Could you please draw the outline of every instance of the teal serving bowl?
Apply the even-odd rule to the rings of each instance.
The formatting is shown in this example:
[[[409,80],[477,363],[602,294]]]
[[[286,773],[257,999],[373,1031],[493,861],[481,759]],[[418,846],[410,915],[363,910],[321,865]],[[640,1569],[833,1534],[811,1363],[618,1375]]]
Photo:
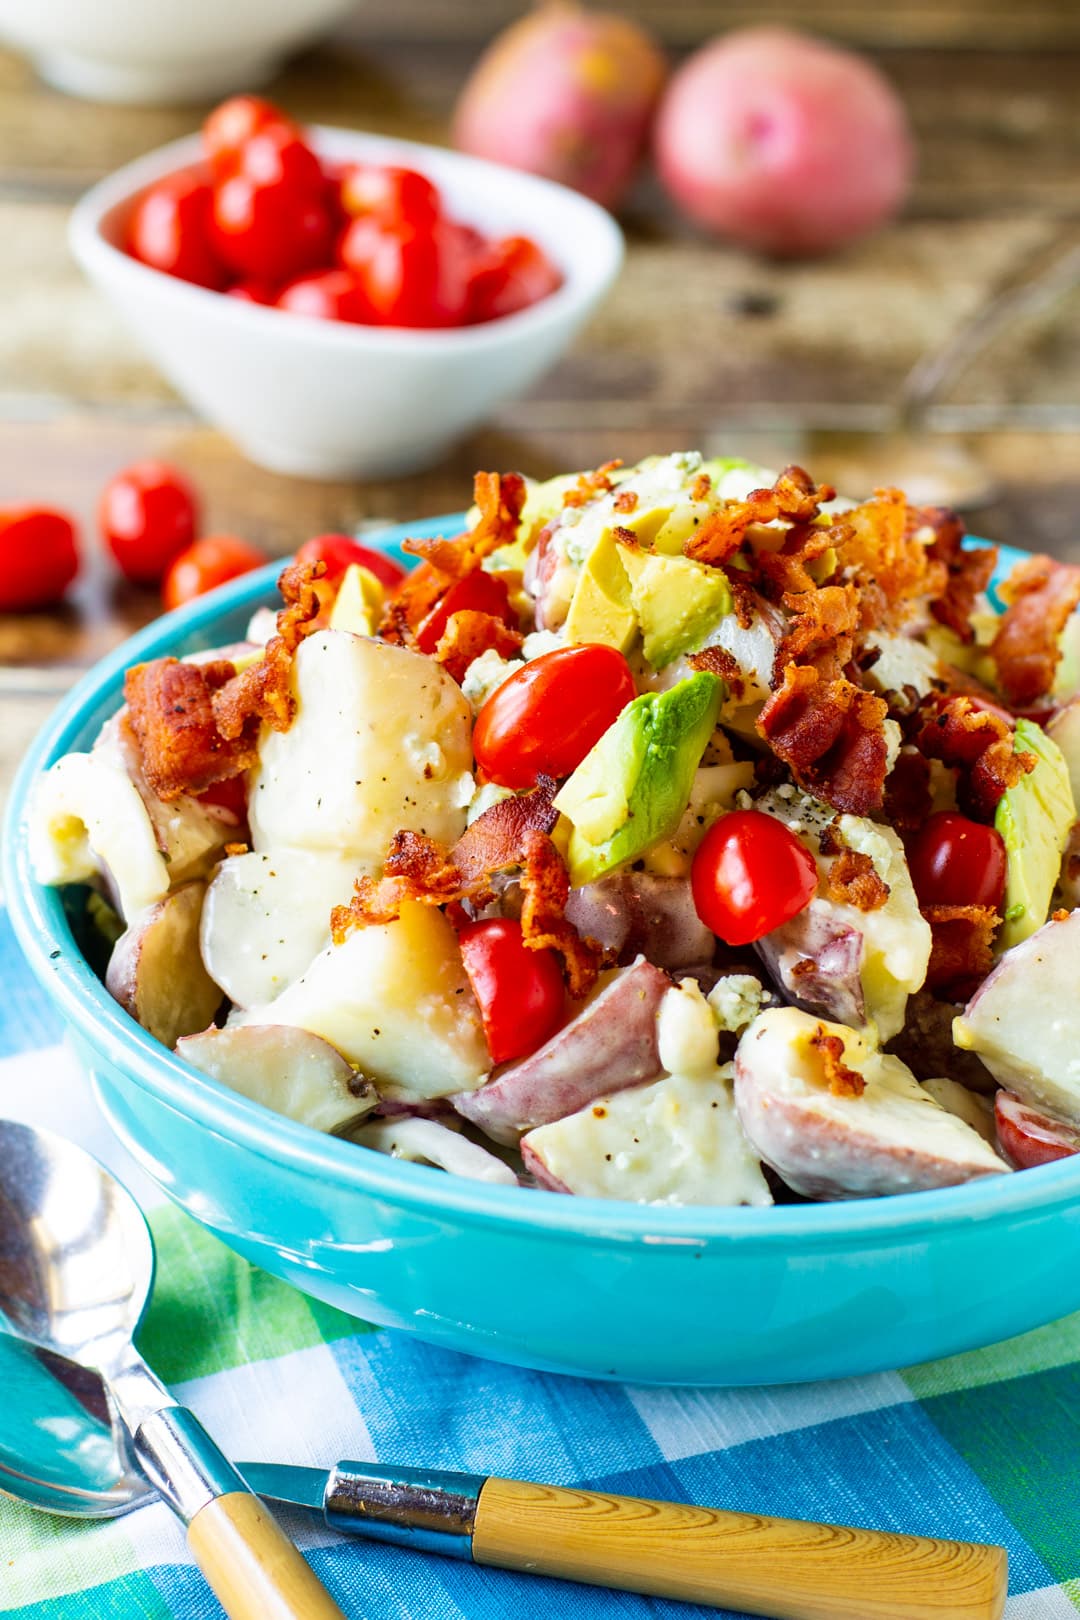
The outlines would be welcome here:
[[[871,1200],[761,1208],[651,1207],[479,1184],[390,1158],[292,1123],[192,1069],[155,1042],[113,1001],[78,948],[61,894],[35,882],[28,857],[24,820],[37,775],[65,752],[90,746],[102,722],[121,704],[123,672],[132,662],[235,640],[255,606],[273,599],[277,566],[250,575],[146,628],[102,662],[66,698],[31,748],[12,793],[4,842],[4,891],[22,948],[64,1018],[111,1126],[167,1196],[239,1253],[307,1293],[358,1316],[457,1350],[533,1368],[640,1383],[730,1385],[802,1381],[862,1374],[949,1354],[1013,1335],[1080,1307],[1080,1158],[949,1189]],[[459,518],[410,526],[409,533],[455,532]],[[406,530],[393,530],[379,542],[393,553]]]

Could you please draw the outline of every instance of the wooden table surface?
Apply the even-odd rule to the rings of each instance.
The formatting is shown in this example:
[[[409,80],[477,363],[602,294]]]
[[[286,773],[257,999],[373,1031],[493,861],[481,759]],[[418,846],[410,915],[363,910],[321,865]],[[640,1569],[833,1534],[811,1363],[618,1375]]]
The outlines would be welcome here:
[[[1014,543],[1080,557],[1080,11],[1071,0],[938,0],[938,4],[760,0],[638,0],[621,8],[649,20],[677,55],[728,23],[792,19],[870,50],[905,96],[920,144],[920,174],[903,220],[833,259],[778,266],[701,238],[677,219],[653,182],[643,179],[624,216],[631,251],[620,283],[575,348],[528,396],[508,404],[446,462],[421,475],[362,485],[291,480],[258,470],[191,416],[74,267],[64,244],[68,210],[83,188],[114,167],[196,126],[206,108],[116,108],[68,99],[42,86],[21,58],[0,52],[0,501],[49,501],[84,519],[90,556],[84,582],[63,613],[0,619],[0,799],[25,743],[78,672],[156,610],[153,596],[117,586],[93,550],[93,510],[102,482],[123,464],[152,452],[182,464],[204,493],[208,528],[237,532],[283,553],[316,531],[461,508],[475,467],[517,468],[537,474],[683,446],[799,461],[857,494],[871,475],[916,487],[948,488],[969,501],[971,528]],[[338,37],[295,61],[270,91],[296,117],[443,141],[456,90],[483,43],[520,5],[492,0],[452,8],[433,0],[367,0]],[[904,402],[923,397],[914,427],[897,436]]]

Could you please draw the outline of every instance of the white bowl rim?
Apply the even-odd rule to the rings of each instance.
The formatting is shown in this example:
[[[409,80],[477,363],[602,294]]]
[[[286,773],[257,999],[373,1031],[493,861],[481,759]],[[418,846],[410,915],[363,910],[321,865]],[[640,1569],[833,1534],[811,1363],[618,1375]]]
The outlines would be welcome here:
[[[605,251],[589,258],[578,252],[572,230],[567,233],[568,251],[558,264],[565,278],[561,288],[519,312],[477,325],[446,328],[407,328],[326,321],[232,298],[145,265],[108,240],[103,231],[104,217],[168,174],[204,160],[199,134],[187,135],[138,157],[98,181],[77,202],[69,219],[68,238],[72,254],[86,271],[97,269],[112,280],[126,276],[132,289],[167,284],[170,296],[190,301],[192,310],[215,311],[220,319],[224,302],[229,318],[275,334],[277,338],[380,353],[481,352],[558,326],[602,295],[617,275],[624,257],[624,239],[618,224],[605,209],[581,194],[549,180],[446,148],[341,126],[308,125],[315,147],[331,157],[397,161],[424,171],[427,165],[457,170],[482,184],[485,177],[512,177],[523,193],[588,224]]]

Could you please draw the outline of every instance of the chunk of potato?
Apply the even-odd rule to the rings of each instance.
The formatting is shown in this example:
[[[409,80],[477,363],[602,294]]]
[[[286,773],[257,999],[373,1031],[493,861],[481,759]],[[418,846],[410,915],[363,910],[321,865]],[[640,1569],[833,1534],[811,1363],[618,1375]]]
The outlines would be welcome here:
[[[305,971],[318,953],[330,944],[330,914],[334,905],[348,903],[359,868],[355,859],[328,851],[280,850],[272,852],[250,852],[225,859],[208,887],[202,915],[200,946],[205,967],[235,1005],[244,1008],[266,1005]]]
[[[739,1043],[735,1064],[735,1097],[740,1121],[755,1149],[792,1189],[811,1198],[836,1199],[879,1196],[946,1186],[1009,1169],[973,1128],[938,1104],[898,1058],[878,1053],[860,1034],[790,1007],[766,1010],[750,1025]],[[841,1040],[844,1065],[861,1077],[866,1086],[860,1095],[833,1091],[821,1050],[813,1043],[820,1033]]]
[[[293,665],[293,688],[297,706],[294,722],[285,733],[264,729],[250,791],[249,818],[255,850],[293,848],[334,852],[368,862],[381,862],[394,833],[406,828],[452,844],[465,829],[465,808],[472,796],[471,711],[458,686],[435,661],[408,650],[341,631],[322,631],[302,642]]]
[[[205,885],[196,882],[185,885],[145,910],[116,941],[108,966],[105,983],[109,991],[131,1016],[168,1048],[174,1047],[179,1038],[207,1028],[222,1002],[222,992],[205,970],[198,948],[199,924]]]
[[[1074,910],[1061,920],[1053,920],[1006,952],[952,1026],[956,1045],[978,1054],[995,1079],[1026,1103],[1075,1123],[1080,1123],[1080,1042],[1077,1038],[1074,1000],[1080,979],[1080,910]]]
[[[171,879],[143,801],[126,771],[118,763],[86,753],[71,753],[60,759],[39,779],[31,806],[29,822],[30,855],[38,882],[54,886],[89,882],[102,875],[126,923],[134,920],[168,893]]]
[[[417,1099],[444,1096],[479,1085],[491,1066],[480,1016],[452,926],[438,909],[411,900],[403,904],[399,919],[389,923],[355,930],[339,945],[332,945],[316,956],[300,979],[280,993],[268,1012],[257,1007],[241,1016],[240,1024],[290,1024],[320,1035],[376,1082],[381,1093],[392,1098]]]
[[[196,798],[187,794],[167,803],[157,796],[146,781],[136,740],[128,723],[126,708],[106,723],[93,746],[92,759],[112,764],[127,774],[143,802],[173,887],[190,880],[207,876],[226,844],[237,836],[237,818],[221,808],[204,805]]]
[[[293,1120],[328,1133],[344,1131],[372,1111],[378,1100],[374,1089],[328,1042],[297,1027],[270,1025],[211,1028],[181,1038],[176,1044],[176,1053],[199,1070],[245,1096]]]
[[[425,1163],[465,1178],[496,1185],[518,1185],[518,1178],[510,1167],[493,1154],[453,1129],[434,1120],[412,1117],[373,1120],[351,1133],[352,1140],[370,1149],[409,1161]]]
[[[759,1162],[738,1121],[732,1097],[730,1064],[707,1075],[674,1075],[599,1099],[570,1116],[530,1131],[520,1142],[524,1163],[543,1187],[580,1195],[668,1205],[769,1205],[773,1201]]]

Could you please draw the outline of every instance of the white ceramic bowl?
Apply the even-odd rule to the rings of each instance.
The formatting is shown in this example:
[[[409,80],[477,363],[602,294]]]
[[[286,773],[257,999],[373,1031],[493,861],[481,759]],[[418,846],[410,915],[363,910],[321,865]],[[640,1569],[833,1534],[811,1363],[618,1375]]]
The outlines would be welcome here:
[[[483,420],[500,401],[524,391],[557,360],[617,275],[624,250],[620,231],[606,211],[573,191],[526,174],[442,149],[339,129],[315,128],[312,141],[325,157],[401,163],[422,170],[440,187],[451,212],[487,231],[531,234],[563,270],[561,289],[526,310],[483,325],[434,331],[355,326],[303,317],[246,303],[181,281],[137,262],[118,246],[133,200],[153,181],[200,158],[197,136],[170,144],[126,166],[94,187],[73,210],[69,235],[73,253],[87,274],[112,302],[165,376],[198,412],[225,432],[254,461],[276,472],[321,478],[391,476],[432,463]]]
[[[61,90],[91,99],[114,102],[158,102],[208,100],[264,83],[276,73],[285,55],[317,37],[354,8],[355,0],[0,0],[0,36],[31,56],[40,75]]]

